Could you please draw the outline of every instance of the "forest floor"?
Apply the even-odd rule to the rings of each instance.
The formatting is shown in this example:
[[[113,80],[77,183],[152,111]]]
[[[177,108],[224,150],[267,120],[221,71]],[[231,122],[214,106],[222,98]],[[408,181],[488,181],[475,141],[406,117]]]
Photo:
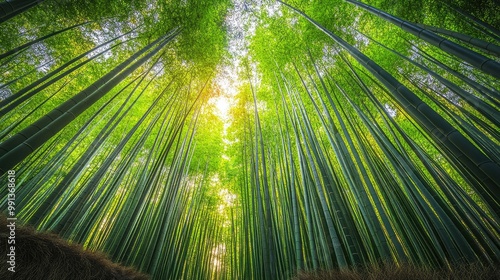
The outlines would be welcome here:
[[[329,270],[313,272],[300,272],[293,280],[381,280],[391,280],[395,279],[408,280],[414,279],[423,280],[445,279],[452,280],[496,280],[500,279],[500,264],[492,265],[488,267],[478,264],[466,264],[458,265],[449,269],[438,269],[424,268],[413,265],[407,265],[397,266],[393,264],[386,264],[379,267],[373,267],[353,269],[343,270]]]

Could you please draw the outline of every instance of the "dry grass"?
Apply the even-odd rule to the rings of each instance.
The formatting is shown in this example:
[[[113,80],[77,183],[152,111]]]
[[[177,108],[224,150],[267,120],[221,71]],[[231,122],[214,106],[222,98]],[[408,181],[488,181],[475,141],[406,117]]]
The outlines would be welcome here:
[[[149,276],[140,273],[132,268],[123,266],[112,262],[102,253],[85,250],[79,244],[72,244],[54,234],[48,233],[37,232],[32,228],[16,224],[15,235],[15,272],[8,271],[8,264],[5,258],[11,245],[8,245],[9,228],[7,228],[7,221],[5,216],[0,214],[0,253],[3,257],[0,263],[0,279],[25,280],[39,280],[43,279],[54,280],[148,280]]]
[[[299,272],[297,276],[292,279],[297,280],[391,280],[395,279],[408,280],[428,280],[440,279],[455,280],[500,280],[500,265],[485,266],[478,264],[465,264],[455,267],[451,270],[445,269],[432,269],[420,267],[413,265],[407,265],[397,266],[393,264],[386,264],[379,267],[373,267],[348,270],[332,270],[312,272]]]

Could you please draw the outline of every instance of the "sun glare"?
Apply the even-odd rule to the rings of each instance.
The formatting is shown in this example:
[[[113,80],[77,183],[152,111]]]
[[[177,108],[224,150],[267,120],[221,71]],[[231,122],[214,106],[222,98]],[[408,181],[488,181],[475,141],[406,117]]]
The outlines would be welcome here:
[[[230,120],[229,112],[231,107],[234,104],[237,91],[234,80],[238,77],[230,77],[227,69],[223,69],[219,75],[216,79],[217,86],[220,90],[220,95],[216,97],[211,98],[210,102],[214,105],[215,109],[215,113],[220,119],[226,123]]]
[[[216,113],[219,117],[223,119],[227,119],[228,117],[230,106],[230,100],[226,97],[221,96],[216,98],[215,99],[215,106],[217,110]]]

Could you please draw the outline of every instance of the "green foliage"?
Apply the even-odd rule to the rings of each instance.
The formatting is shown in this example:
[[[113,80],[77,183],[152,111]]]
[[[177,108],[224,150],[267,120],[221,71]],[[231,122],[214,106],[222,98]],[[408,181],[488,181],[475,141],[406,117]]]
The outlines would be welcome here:
[[[340,275],[349,274],[349,268],[373,266],[375,273],[397,273],[406,264],[426,267],[449,268],[461,263],[497,264],[500,258],[498,182],[491,176],[500,163],[498,121],[500,86],[497,79],[474,68],[445,50],[434,46],[362,8],[354,1],[289,1],[287,5],[272,1],[45,1],[0,24],[0,73],[0,162],[5,162],[10,148],[29,149],[23,137],[40,146],[25,157],[15,154],[17,215],[40,229],[58,231],[63,237],[106,252],[116,261],[135,266],[155,279],[289,279],[301,271],[340,269]],[[474,36],[488,42],[498,43],[499,10],[493,1],[370,1],[370,5],[400,18]],[[66,102],[84,108],[75,119],[67,113],[52,137],[40,137],[32,131],[54,126],[52,117],[61,113],[53,110]],[[222,98],[229,101],[227,116],[221,116],[216,99]],[[7,190],[0,189],[0,210],[5,210]],[[476,48],[475,52],[498,62],[498,57]],[[43,117],[46,126],[26,129]],[[468,44],[447,36],[451,41],[473,50]],[[90,102],[80,92],[97,98]]]
[[[219,117],[213,113],[215,109],[213,108],[207,107],[205,112],[199,122],[194,141],[196,146],[191,164],[191,168],[194,170],[206,170],[206,172],[210,174],[217,173],[222,169],[221,162],[224,149],[222,136],[223,132],[223,124]]]

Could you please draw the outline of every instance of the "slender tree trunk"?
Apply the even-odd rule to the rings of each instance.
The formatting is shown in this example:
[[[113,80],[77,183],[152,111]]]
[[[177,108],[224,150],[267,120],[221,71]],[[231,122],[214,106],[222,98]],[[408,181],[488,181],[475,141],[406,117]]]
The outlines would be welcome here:
[[[21,103],[25,100],[49,86],[56,81],[57,81],[66,76],[87,63],[91,61],[96,57],[103,54],[108,51],[122,44],[124,42],[120,42],[107,49],[104,50],[95,55],[91,58],[73,67],[62,73],[53,79],[49,82],[46,81],[55,75],[59,73],[75,62],[104,46],[111,43],[116,40],[134,31],[130,31],[97,46],[83,53],[68,61],[56,69],[39,79],[25,87],[20,90],[14,94],[6,98],[0,102],[0,117],[4,115],[11,110]],[[47,82],[46,83],[40,86],[43,82]],[[38,88],[35,87],[39,86]]]
[[[69,30],[89,23],[89,21],[81,23],[71,26],[67,27],[63,29],[56,31],[24,44],[8,51],[2,54],[0,54],[0,60],[9,56],[17,53],[37,43],[45,40],[46,39]]]
[[[497,217],[500,216],[500,208],[497,195],[500,185],[497,178],[500,173],[500,166],[485,155],[447,121],[424,102],[410,90],[394,78],[394,77],[365,55],[342,39],[328,30],[299,10],[290,5],[279,0],[277,1],[287,6],[302,16],[330,37],[347,51],[362,65],[384,84],[384,85],[392,94],[392,96],[408,114],[420,124],[434,140],[446,152],[459,168],[463,170],[472,180],[478,182],[474,186],[476,191],[491,208]]]
[[[363,3],[358,1],[350,0],[344,0],[364,9],[373,14],[389,22],[414,35],[439,48],[444,51],[449,53],[469,63],[473,66],[494,77],[500,78],[500,63],[497,62],[484,56],[452,42],[435,34],[408,22]]]
[[[57,233],[64,235],[68,231],[72,229],[72,224],[85,208],[86,203],[88,203],[91,197],[97,193],[97,197],[101,191],[102,193],[102,188],[98,188],[99,185],[106,172],[116,159],[125,146],[130,140],[142,124],[145,121],[159,101],[165,92],[164,90],[154,101],[142,116],[115,147],[111,153],[99,167],[99,171],[95,172],[89,181],[85,186],[83,190],[72,202],[65,210],[65,214],[58,222],[58,223],[54,229]],[[128,112],[134,107],[130,106],[127,110]],[[85,160],[87,159],[83,158],[81,159]],[[146,85],[145,89],[147,89]]]
[[[6,141],[0,144],[0,176],[21,161],[61,130],[74,119],[98,100],[155,54],[178,35],[180,31],[177,29],[172,32],[162,37],[148,45],[90,86],[72,98],[41,118],[33,124],[12,137]],[[121,71],[135,59],[156,45],[157,47],[139,59],[125,70]]]
[[[440,82],[447,87],[453,92],[461,97],[466,102],[480,112],[484,117],[488,118],[491,122],[497,126],[500,126],[500,113],[494,108],[490,105],[474,95],[466,91],[454,83],[445,78],[433,71],[427,67],[417,62],[386,46],[372,38],[360,32],[364,36],[374,42],[378,45],[391,52],[401,58],[407,61],[413,65],[425,71],[435,78]],[[487,99],[487,95],[482,95],[485,96]]]
[[[453,31],[423,24],[416,23],[416,25],[427,30],[449,36],[462,41],[468,43],[485,51],[493,54],[499,57],[500,55],[500,46],[496,45],[496,44],[479,39],[468,35]]]
[[[498,28],[491,25],[483,21],[464,11],[460,8],[452,3],[448,3],[452,1],[446,0],[447,1],[440,0],[439,2],[453,10],[462,16],[467,18],[477,25],[481,27],[482,28],[478,28],[478,29],[494,38],[498,41],[500,41],[500,31]]]
[[[264,254],[263,258],[264,262],[270,264],[265,266],[265,270],[264,279],[275,279],[275,262],[274,243],[273,241],[274,237],[271,217],[272,211],[270,203],[269,190],[269,184],[267,178],[267,169],[264,151],[264,143],[257,106],[257,99],[252,84],[251,89],[253,95],[255,123],[255,153],[254,155],[255,159],[254,172],[259,210],[259,218],[263,220],[261,222],[263,252]],[[260,175],[260,168],[262,165],[262,175]],[[262,191],[264,195],[264,199],[260,196]],[[260,156],[261,161],[258,160]],[[262,177],[262,183],[260,181]]]
[[[92,142],[80,158],[67,173],[65,177],[58,183],[56,187],[51,190],[51,192],[34,214],[30,221],[30,224],[39,225],[42,220],[51,209],[52,206],[54,206],[61,195],[78,175],[78,174],[84,170],[84,166],[88,163],[104,141],[111,133],[126,115],[126,112],[122,114],[121,113],[129,99],[130,99],[137,88],[134,88],[120,107],[101,130],[96,138]],[[131,85],[131,84],[138,79],[134,79],[115,95],[116,96]],[[141,83],[141,80],[136,87]],[[142,76],[143,79],[146,76]],[[135,100],[134,102],[131,104],[135,104]]]
[[[14,0],[10,1],[8,0],[1,3],[0,4],[0,24],[17,15],[43,2],[45,0]]]

